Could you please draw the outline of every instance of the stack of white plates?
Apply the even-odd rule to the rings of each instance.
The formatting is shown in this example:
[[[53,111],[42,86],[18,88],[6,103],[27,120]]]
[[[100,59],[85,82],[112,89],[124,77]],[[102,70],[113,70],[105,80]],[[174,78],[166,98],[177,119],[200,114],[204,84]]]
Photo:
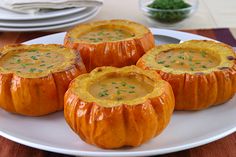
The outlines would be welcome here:
[[[55,30],[63,28],[67,28],[72,26],[86,21],[96,16],[100,9],[100,5],[99,7],[94,7],[72,8],[64,9],[60,10],[48,11],[39,12],[38,14],[22,14],[13,12],[3,9],[0,8],[0,31],[36,31],[51,30]]]

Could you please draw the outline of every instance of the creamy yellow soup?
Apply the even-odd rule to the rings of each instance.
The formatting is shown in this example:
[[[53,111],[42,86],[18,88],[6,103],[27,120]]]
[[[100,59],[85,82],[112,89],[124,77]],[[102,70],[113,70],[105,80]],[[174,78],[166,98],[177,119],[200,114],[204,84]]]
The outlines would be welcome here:
[[[150,85],[144,82],[138,81],[140,80],[135,79],[135,77],[109,77],[93,84],[90,88],[90,93],[95,97],[101,99],[114,100],[118,101],[125,100],[129,100],[145,96],[153,90],[153,87]]]
[[[14,52],[8,53],[2,57],[1,56],[0,62],[0,66],[6,70],[18,73],[38,73],[42,72],[46,70],[50,70],[62,64],[64,60],[62,54],[61,54],[46,50],[39,50],[35,49],[27,50],[21,49],[16,51],[18,52]]]
[[[77,38],[79,39],[77,40],[81,40],[89,42],[101,42],[114,41],[121,40],[135,36],[134,35],[134,34],[122,29],[118,28],[96,28],[87,33],[83,34]]]
[[[197,71],[206,69],[214,67],[218,65],[219,63],[219,59],[218,61],[217,57],[211,55],[206,51],[200,51],[188,49],[173,49],[168,51],[162,52],[156,56],[156,60],[157,64],[163,65],[164,67],[176,69],[180,70],[193,71]]]

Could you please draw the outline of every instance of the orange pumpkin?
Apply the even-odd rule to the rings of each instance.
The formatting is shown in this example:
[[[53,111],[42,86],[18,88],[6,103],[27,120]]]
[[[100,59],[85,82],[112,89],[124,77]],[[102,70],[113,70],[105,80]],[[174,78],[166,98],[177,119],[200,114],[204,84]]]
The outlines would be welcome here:
[[[169,122],[174,108],[174,96],[171,87],[168,82],[162,80],[158,74],[154,71],[149,71],[143,70],[135,66],[123,67],[125,68],[104,67],[96,68],[89,74],[81,75],[72,81],[65,95],[64,102],[65,106],[64,113],[65,118],[70,127],[86,142],[104,148],[117,148],[125,146],[138,146],[156,136],[162,132]]]
[[[66,91],[71,80],[81,74],[87,72],[78,54],[71,50],[60,45],[39,45],[10,45],[0,49],[1,54],[0,61],[0,107],[9,112],[30,116],[40,116],[63,109],[63,103],[64,94]]]
[[[236,67],[235,54],[233,49],[229,46],[225,44],[221,43],[217,43],[213,41],[203,41],[193,40],[179,44],[172,44],[160,46],[155,48],[151,50],[146,54],[137,62],[137,66],[141,67],[144,69],[151,69],[155,70],[160,74],[162,78],[170,83],[173,89],[176,101],[175,110],[198,110],[210,107],[211,106],[221,104],[227,101],[234,96],[234,94],[236,91]]]
[[[154,38],[152,34],[149,29],[142,25],[137,23],[125,20],[110,20],[106,21],[102,21],[94,22],[86,24],[82,24],[75,27],[67,33],[65,38],[64,45],[74,49],[80,53],[82,57],[87,70],[90,71],[97,67],[104,66],[110,66],[121,67],[129,65],[136,64],[137,60],[146,52],[155,46],[154,42]]]

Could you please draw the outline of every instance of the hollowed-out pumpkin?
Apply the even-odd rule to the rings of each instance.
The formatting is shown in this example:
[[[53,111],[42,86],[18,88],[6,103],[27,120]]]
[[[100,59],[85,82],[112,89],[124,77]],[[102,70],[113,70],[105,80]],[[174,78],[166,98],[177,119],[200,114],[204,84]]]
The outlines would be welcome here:
[[[154,71],[149,71],[143,70],[134,66],[123,67],[125,68],[104,67],[96,68],[89,74],[81,75],[72,81],[67,92],[66,92],[64,100],[65,104],[64,114],[67,122],[76,134],[77,133],[85,142],[104,148],[118,148],[124,146],[138,146],[154,137],[162,132],[170,120],[174,107],[174,97],[173,92],[169,83],[161,79],[159,75]]]
[[[101,66],[110,66],[121,67],[129,65],[136,64],[137,60],[147,51],[154,47],[154,38],[152,34],[149,29],[142,25],[137,23],[125,20],[109,20],[105,21],[101,21],[85,24],[81,24],[75,27],[69,31],[66,35],[64,42],[65,46],[72,48],[78,51],[81,55],[83,59],[85,65],[88,71]]]
[[[175,96],[176,103],[175,108],[177,110],[198,110],[206,108],[214,105],[221,104],[227,101],[234,96],[236,89],[236,67],[235,54],[232,48],[226,44],[209,41],[193,40],[179,44],[172,44],[160,46],[152,49],[146,54],[137,62],[137,66],[141,67],[144,69],[151,69],[155,70],[160,74],[162,78],[170,83],[173,89]]]
[[[34,116],[38,116],[43,115],[63,109],[63,103],[64,94],[66,91],[71,80],[81,74],[86,72],[85,67],[80,58],[79,55],[72,50],[65,48],[61,45],[42,45],[39,44],[35,45],[14,45],[6,46],[0,50],[1,54],[0,59],[0,107],[7,111],[23,115]]]

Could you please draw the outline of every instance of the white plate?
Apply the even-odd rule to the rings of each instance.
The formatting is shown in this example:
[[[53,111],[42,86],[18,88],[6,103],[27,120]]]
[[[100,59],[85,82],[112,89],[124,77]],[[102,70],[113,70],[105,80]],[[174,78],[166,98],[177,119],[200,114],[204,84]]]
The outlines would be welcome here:
[[[63,9],[52,11],[39,12],[38,14],[26,14],[13,12],[2,8],[0,8],[0,20],[14,20],[12,21],[19,20],[32,20],[39,19],[52,18],[56,17],[63,16],[71,14],[82,11],[82,10],[87,9],[84,7],[80,7],[82,8],[73,8]]]
[[[175,112],[170,123],[161,135],[155,138],[139,147],[131,148],[125,148],[113,150],[109,150],[101,149],[83,142],[69,127],[64,120],[62,112],[57,113],[47,116],[36,118],[20,116],[8,113],[0,109],[0,134],[5,137],[12,140],[25,145],[49,151],[73,155],[94,156],[142,156],[155,155],[173,152],[195,147],[214,141],[232,133],[236,130],[236,95],[235,97],[223,105],[210,108],[206,110],[195,112]],[[204,37],[196,35],[181,32],[157,29],[152,29],[154,34],[162,34],[178,38],[184,41],[192,39],[209,39]],[[59,33],[39,38],[26,42],[27,44],[40,43],[63,43],[63,38],[66,33]]]
[[[81,19],[91,14],[92,13],[93,13],[98,9],[95,7],[89,7],[91,8],[86,8],[85,10],[71,14],[63,16],[59,16],[59,17],[43,19],[35,20],[30,20],[12,21],[0,21],[0,27],[7,27],[7,28],[11,27],[15,28],[17,27],[21,28],[30,27],[40,27],[44,26],[57,25],[71,22],[80,20]]]
[[[47,26],[35,27],[24,27],[26,28],[20,27],[6,27],[0,26],[0,31],[9,31],[13,32],[12,31],[20,32],[37,31],[43,31],[56,30],[58,29],[70,27],[75,25],[81,23],[85,22],[93,18],[97,15],[101,8],[100,7],[96,7],[93,11],[86,15],[85,17],[77,19],[77,20],[69,22],[56,25]]]

